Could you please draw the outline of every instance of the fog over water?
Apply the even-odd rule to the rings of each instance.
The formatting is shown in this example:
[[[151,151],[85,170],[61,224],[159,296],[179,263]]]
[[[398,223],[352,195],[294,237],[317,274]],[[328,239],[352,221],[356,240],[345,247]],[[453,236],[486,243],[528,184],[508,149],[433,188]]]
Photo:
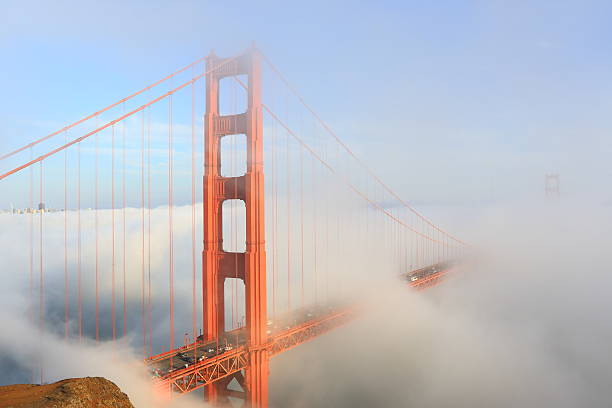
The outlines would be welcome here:
[[[588,217],[570,217],[578,208],[554,207],[529,212],[508,208],[492,211],[475,226],[479,232],[482,256],[473,262],[464,265],[444,284],[422,293],[411,292],[397,282],[373,280],[364,295],[371,307],[368,313],[350,325],[276,359],[272,364],[271,387],[274,406],[311,407],[470,407],[479,406],[514,407],[518,406],[607,407],[612,396],[609,384],[612,374],[612,361],[608,349],[612,336],[612,324],[609,319],[611,282],[606,235],[612,226],[607,208],[582,209]]]
[[[383,406],[428,407],[519,406],[604,407],[612,397],[608,384],[612,376],[612,359],[607,351],[612,337],[612,324],[607,316],[610,305],[610,271],[606,236],[612,229],[608,207],[581,208],[554,202],[537,209],[519,206],[489,210],[472,226],[477,257],[464,264],[442,285],[424,292],[413,292],[401,282],[376,271],[366,280],[349,288],[361,293],[367,312],[350,324],[273,359],[271,365],[270,385],[271,407],[366,407]],[[47,334],[44,341],[45,376],[49,379],[88,375],[104,376],[116,382],[138,406],[152,406],[148,380],[140,365],[138,333],[131,333],[127,339],[116,344],[66,343],[59,336]],[[6,284],[2,291],[3,302],[0,347],[4,369],[0,375],[0,383],[28,382],[38,344],[37,330],[23,318],[24,297]],[[58,305],[51,301],[49,315],[62,316],[63,300],[60,296]],[[177,406],[191,403],[194,397],[176,399]],[[157,329],[163,332],[166,322],[161,321]],[[5,282],[11,273],[4,268]]]

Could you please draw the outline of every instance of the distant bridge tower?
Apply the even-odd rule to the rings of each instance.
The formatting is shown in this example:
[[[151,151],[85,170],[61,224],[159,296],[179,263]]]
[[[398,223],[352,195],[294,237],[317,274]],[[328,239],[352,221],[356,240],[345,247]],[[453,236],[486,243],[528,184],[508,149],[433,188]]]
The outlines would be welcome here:
[[[209,341],[225,337],[225,310],[224,283],[227,278],[241,278],[245,285],[247,343],[250,363],[244,376],[240,373],[217,382],[207,388],[207,399],[213,403],[226,403],[229,395],[236,396],[236,391],[228,390],[228,385],[234,377],[245,390],[245,398],[248,406],[263,407],[268,406],[268,353],[264,346],[267,340],[266,327],[267,316],[266,267],[264,213],[263,136],[261,100],[260,56],[255,48],[236,58],[221,59],[212,52],[207,59],[206,98],[204,175],[203,296],[203,317],[204,337]],[[246,211],[246,251],[242,253],[223,251],[223,233],[222,206],[224,201],[234,199],[243,200]],[[248,75],[248,100],[246,113],[219,116],[219,86],[221,78]],[[247,159],[245,175],[233,177],[221,177],[221,165],[220,144],[222,137],[243,133],[246,137]]]
[[[545,174],[545,194],[546,198],[560,198],[560,179],[559,174],[553,173],[555,174]]]

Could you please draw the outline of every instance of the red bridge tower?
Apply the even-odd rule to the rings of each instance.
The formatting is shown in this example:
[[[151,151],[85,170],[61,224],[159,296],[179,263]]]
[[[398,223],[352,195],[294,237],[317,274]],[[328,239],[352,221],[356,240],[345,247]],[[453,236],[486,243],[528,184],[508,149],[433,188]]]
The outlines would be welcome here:
[[[212,402],[224,403],[229,395],[235,395],[235,391],[228,390],[228,384],[234,377],[245,390],[247,403],[251,406],[268,406],[268,353],[265,347],[267,340],[266,330],[267,310],[265,236],[264,211],[263,144],[260,61],[256,49],[252,48],[249,52],[234,59],[220,59],[212,53],[207,57],[207,70],[206,97],[204,174],[203,297],[203,321],[205,340],[219,339],[225,332],[225,310],[224,283],[227,278],[241,278],[245,284],[246,312],[246,324],[250,363],[243,378],[241,372],[207,387],[207,398]],[[223,251],[223,234],[222,205],[224,201],[232,199],[243,200],[246,210],[246,251],[242,253]],[[239,75],[248,75],[248,102],[246,112],[232,115],[219,116],[219,89],[220,79]],[[233,177],[221,177],[220,141],[224,136],[244,133],[246,137],[247,162],[245,175]]]

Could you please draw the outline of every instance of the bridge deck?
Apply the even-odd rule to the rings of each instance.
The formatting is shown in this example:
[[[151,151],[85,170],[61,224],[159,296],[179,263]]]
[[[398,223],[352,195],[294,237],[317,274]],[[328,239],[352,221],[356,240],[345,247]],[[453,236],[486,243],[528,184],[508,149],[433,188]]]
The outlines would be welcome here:
[[[246,333],[242,328],[225,334],[220,341],[208,342],[198,341],[171,351],[148,358],[145,362],[155,378],[155,387],[159,390],[170,392],[173,390],[182,393],[189,392],[212,383],[244,369],[248,366],[248,355],[249,349],[246,343]],[[299,319],[294,317],[292,325],[270,325],[268,342],[264,346],[271,357],[275,355],[304,343],[351,320],[355,314],[353,307],[321,310],[307,312]]]
[[[408,282],[410,286],[418,290],[422,290],[440,283],[448,272],[452,271],[452,264],[448,262],[441,262],[410,272],[403,274],[403,276]]]
[[[156,389],[164,393],[180,392],[185,393],[205,386],[232,375],[246,368],[249,364],[249,350],[246,330],[242,328],[225,333],[217,341],[207,341],[199,340],[170,351],[149,357],[145,362],[154,378]],[[297,346],[348,322],[357,315],[355,307],[336,307],[309,308],[282,318],[268,322],[268,341],[263,347],[272,356]],[[414,289],[421,290],[438,284],[452,268],[450,263],[439,263],[404,274],[403,277]]]

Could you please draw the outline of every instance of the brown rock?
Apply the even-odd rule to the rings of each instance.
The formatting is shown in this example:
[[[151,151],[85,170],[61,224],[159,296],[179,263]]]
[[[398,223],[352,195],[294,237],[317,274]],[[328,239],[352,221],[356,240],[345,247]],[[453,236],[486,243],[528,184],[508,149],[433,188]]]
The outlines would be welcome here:
[[[126,394],[122,392],[114,383],[101,377],[87,377],[85,378],[67,379],[51,384],[42,385],[20,384],[4,386],[0,386],[0,408],[134,408]]]

